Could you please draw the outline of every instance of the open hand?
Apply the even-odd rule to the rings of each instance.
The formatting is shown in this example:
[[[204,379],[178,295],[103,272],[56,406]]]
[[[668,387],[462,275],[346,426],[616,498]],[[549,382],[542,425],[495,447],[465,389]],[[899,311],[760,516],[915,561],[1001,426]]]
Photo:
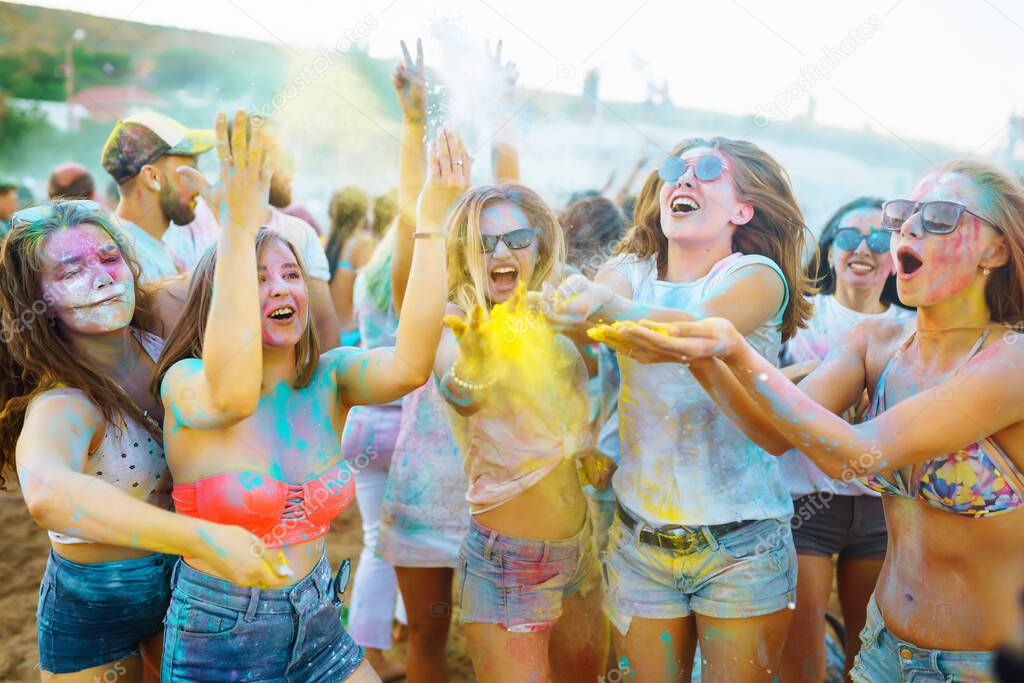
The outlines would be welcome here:
[[[457,362],[459,379],[472,383],[484,383],[486,379],[483,375],[486,371],[487,362],[494,360],[491,353],[491,346],[484,328],[489,321],[489,313],[478,304],[470,310],[465,320],[455,315],[448,315],[443,318],[443,324],[452,330],[459,348],[459,358]]]
[[[247,117],[243,111],[239,110],[235,114],[230,142],[228,134],[226,114],[218,113],[215,124],[216,151],[219,162],[219,179],[216,186],[211,186],[199,171],[186,165],[176,170],[200,193],[217,218],[222,229],[241,229],[249,232],[254,236],[263,225],[268,211],[271,171],[264,148],[263,119],[258,116]],[[251,132],[247,137],[247,128],[251,125]]]
[[[494,53],[492,61],[492,65],[496,73],[500,74],[500,93],[499,98],[502,103],[507,105],[515,102],[515,88],[519,75],[516,63],[511,61],[502,63],[502,41],[499,40]]]
[[[427,177],[418,199],[416,224],[418,232],[442,232],[450,210],[471,185],[471,168],[472,160],[459,136],[446,128],[442,128],[428,149],[428,161],[429,165]]]
[[[414,61],[405,42],[401,40],[401,46],[403,54],[403,61],[397,65],[392,79],[403,115],[406,121],[416,123],[424,123],[426,119],[426,85],[422,42],[420,38],[416,40],[417,55]]]
[[[697,362],[711,358],[727,360],[742,349],[745,341],[729,320],[722,318],[707,318],[701,321],[687,322],[661,323],[645,320],[638,323],[617,323],[611,326],[597,326],[590,333],[592,338],[607,344],[617,351],[642,363],[682,363]]]
[[[579,274],[572,274],[555,286],[545,283],[537,305],[551,324],[562,330],[577,327],[591,316],[599,312],[602,306],[612,298],[612,292],[607,288],[590,280]]]

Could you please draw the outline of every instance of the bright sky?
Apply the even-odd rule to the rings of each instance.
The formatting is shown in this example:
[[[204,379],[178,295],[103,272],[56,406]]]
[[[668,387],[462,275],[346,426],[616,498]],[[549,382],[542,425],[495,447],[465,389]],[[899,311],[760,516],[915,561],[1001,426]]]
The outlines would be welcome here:
[[[432,20],[453,17],[480,39],[504,40],[505,55],[518,63],[523,86],[578,93],[586,69],[600,68],[602,98],[637,100],[646,96],[648,80],[666,81],[675,104],[708,110],[785,119],[805,112],[811,94],[817,102],[816,121],[854,129],[866,126],[902,137],[935,141],[968,151],[987,151],[1004,142],[1009,115],[1024,112],[1024,4],[1016,0],[863,0],[851,2],[808,0],[720,0],[691,3],[678,0],[515,0],[347,0],[340,2],[237,0],[44,0],[33,4],[306,47],[335,45],[343,37],[363,36],[373,56],[397,56],[399,39],[427,35]]]

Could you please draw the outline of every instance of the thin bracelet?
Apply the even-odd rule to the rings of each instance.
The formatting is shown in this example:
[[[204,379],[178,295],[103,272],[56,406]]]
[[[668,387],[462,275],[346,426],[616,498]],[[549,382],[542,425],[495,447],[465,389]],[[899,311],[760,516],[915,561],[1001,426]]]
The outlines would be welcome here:
[[[445,237],[444,233],[426,232],[414,232],[412,236],[413,239],[428,238],[437,238],[444,239]]]
[[[474,392],[490,388],[496,383],[495,379],[483,384],[477,384],[464,381],[457,376],[455,372],[455,365],[453,365],[449,372],[453,382],[459,387],[465,391]]]

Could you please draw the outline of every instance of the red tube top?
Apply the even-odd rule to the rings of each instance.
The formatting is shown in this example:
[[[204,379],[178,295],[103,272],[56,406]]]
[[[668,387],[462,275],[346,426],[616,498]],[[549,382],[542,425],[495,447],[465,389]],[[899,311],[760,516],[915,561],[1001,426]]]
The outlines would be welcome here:
[[[266,547],[273,548],[314,540],[327,533],[330,523],[353,501],[355,489],[354,476],[346,462],[342,461],[318,477],[300,485],[292,485],[263,473],[248,471],[228,472],[200,479],[194,482],[175,485],[172,494],[176,512],[189,516],[219,523],[241,526],[261,538]]]

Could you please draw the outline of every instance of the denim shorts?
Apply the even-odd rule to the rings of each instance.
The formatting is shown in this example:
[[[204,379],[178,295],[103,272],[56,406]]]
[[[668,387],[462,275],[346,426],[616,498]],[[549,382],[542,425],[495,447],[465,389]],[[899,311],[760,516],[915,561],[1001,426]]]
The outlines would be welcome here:
[[[687,553],[659,548],[639,541],[640,523],[632,530],[628,529],[617,514],[609,533],[608,547],[603,568],[605,586],[604,605],[611,622],[624,636],[628,631],[632,618],[668,619],[685,618],[693,612],[717,618],[743,618],[769,614],[795,605],[797,562],[788,518],[751,521],[719,537],[708,527],[693,527],[701,540],[692,552]]]
[[[820,492],[799,497],[793,501],[795,512],[790,521],[797,553],[829,557],[839,554],[842,558],[884,560],[887,545],[887,532],[881,497],[865,495],[834,495],[829,492]]]
[[[995,652],[933,650],[922,648],[897,638],[888,631],[872,594],[868,604],[865,626],[860,635],[861,646],[850,675],[854,683],[889,683],[958,682],[971,683],[994,680]]]
[[[166,617],[161,680],[165,683],[191,681],[272,681],[281,682],[344,681],[358,668],[365,654],[341,625],[341,601],[335,594],[329,565],[325,556],[307,577],[298,583],[285,589],[264,590],[239,586],[199,571],[181,562],[175,565],[170,605]]]
[[[585,594],[598,585],[598,576],[591,524],[588,517],[579,531],[571,538],[555,540],[524,539],[503,535],[480,524],[474,519],[459,551],[456,583],[459,587],[460,621],[502,624],[510,632],[528,632],[550,627],[562,616],[562,599],[577,593]]]
[[[139,643],[160,632],[170,596],[170,575],[175,557],[159,554],[133,559],[99,563],[83,564],[70,561],[51,550],[40,588],[36,612],[40,669],[54,674],[69,673],[112,662],[139,653]]]

